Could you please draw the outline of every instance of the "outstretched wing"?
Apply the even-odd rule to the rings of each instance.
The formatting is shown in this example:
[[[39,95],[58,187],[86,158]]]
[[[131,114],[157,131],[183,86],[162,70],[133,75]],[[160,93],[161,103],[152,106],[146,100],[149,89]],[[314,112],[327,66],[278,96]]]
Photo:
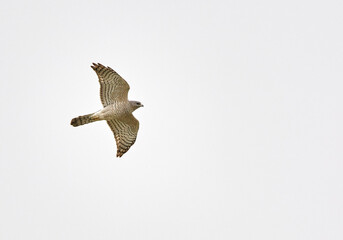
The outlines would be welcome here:
[[[93,63],[92,69],[95,71],[99,79],[100,87],[100,95],[101,101],[104,107],[114,103],[115,102],[124,101],[128,101],[128,92],[130,88],[129,84],[122,78],[119,74],[109,67],[106,67],[99,63],[97,64]]]
[[[108,121],[107,122],[113,133],[116,141],[117,147],[117,157],[120,157],[129,150],[131,146],[135,143],[139,127],[139,121],[131,114],[127,114],[127,115],[119,120],[116,119]]]

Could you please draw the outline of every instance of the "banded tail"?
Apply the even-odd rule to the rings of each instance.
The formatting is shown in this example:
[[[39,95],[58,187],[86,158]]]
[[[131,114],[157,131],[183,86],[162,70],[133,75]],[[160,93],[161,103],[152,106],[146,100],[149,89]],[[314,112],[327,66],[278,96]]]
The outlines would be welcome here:
[[[96,119],[92,118],[92,115],[94,114],[89,114],[81,116],[80,116],[72,119],[71,121],[71,125],[75,127],[86,124],[96,121]]]

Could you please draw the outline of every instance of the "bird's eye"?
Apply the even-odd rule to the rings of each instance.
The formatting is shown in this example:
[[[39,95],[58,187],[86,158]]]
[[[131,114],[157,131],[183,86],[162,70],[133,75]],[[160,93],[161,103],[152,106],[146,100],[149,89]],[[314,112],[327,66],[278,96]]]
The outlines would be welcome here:
[[[138,103],[137,101],[137,105],[140,105],[139,101]]]

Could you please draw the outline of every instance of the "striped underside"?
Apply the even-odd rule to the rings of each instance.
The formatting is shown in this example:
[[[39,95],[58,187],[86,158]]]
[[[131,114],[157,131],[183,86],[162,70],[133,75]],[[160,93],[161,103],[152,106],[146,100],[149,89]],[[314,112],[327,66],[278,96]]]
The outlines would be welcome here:
[[[104,107],[105,107],[116,102],[116,101],[120,102],[121,101],[128,101],[128,92],[130,88],[128,83],[117,73],[112,69],[110,67],[106,67],[100,64],[93,64],[93,66],[91,66],[98,76],[100,85],[100,95],[101,101]]]
[[[107,122],[112,131],[113,131],[117,146],[117,157],[120,157],[129,150],[131,146],[135,143],[139,126],[139,121],[134,118],[132,114],[131,113],[132,119],[133,117],[132,121],[136,120],[136,124],[132,125],[133,124],[130,125],[124,122],[118,120],[114,120],[108,121]]]
[[[100,64],[94,64],[91,66],[98,76],[100,85],[100,95],[101,101],[104,107],[113,104],[117,106],[126,105],[120,103],[124,103],[128,102],[128,92],[130,88],[128,83],[117,73],[112,69],[110,67],[106,67]],[[108,124],[114,134],[117,146],[117,157],[121,157],[125,153],[126,153],[135,142],[137,135],[139,127],[139,122],[130,112],[118,119],[107,121]]]

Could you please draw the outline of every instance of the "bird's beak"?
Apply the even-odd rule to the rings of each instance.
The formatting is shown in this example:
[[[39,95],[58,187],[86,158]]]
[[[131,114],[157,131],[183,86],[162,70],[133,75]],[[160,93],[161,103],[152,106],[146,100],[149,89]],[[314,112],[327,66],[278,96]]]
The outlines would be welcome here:
[[[144,107],[143,103],[142,105],[141,103],[141,107]]]

